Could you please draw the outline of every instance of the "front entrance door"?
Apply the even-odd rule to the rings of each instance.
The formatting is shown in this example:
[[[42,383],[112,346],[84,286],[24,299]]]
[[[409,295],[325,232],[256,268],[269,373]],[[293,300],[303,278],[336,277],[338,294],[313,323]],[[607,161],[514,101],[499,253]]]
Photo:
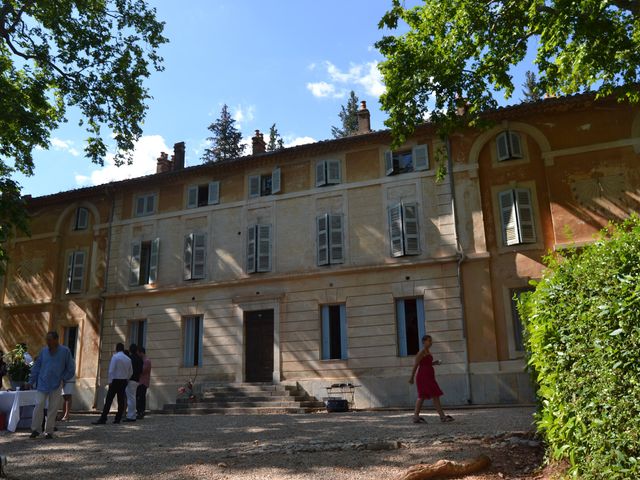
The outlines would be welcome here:
[[[274,358],[274,310],[262,310],[255,311],[245,312],[244,316],[245,324],[245,381],[250,382],[273,382]]]

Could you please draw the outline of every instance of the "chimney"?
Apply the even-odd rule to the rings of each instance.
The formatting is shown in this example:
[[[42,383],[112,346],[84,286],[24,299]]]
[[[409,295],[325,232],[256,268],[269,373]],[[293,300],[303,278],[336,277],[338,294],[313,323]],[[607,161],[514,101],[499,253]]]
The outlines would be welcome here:
[[[163,152],[161,152],[160,156],[157,160],[157,168],[156,173],[162,173],[167,172],[172,170],[172,163],[169,159],[167,153]]]
[[[255,130],[255,135],[252,139],[252,145],[253,155],[261,154],[266,152],[266,145],[263,134],[259,130]]]
[[[360,108],[357,112],[357,116],[358,126],[357,134],[365,134],[371,132],[370,119],[370,113],[366,106],[366,101],[362,100]]]
[[[173,170],[179,170],[184,169],[185,165],[185,142],[179,142],[174,144],[174,151],[173,160],[174,158],[173,166]]]

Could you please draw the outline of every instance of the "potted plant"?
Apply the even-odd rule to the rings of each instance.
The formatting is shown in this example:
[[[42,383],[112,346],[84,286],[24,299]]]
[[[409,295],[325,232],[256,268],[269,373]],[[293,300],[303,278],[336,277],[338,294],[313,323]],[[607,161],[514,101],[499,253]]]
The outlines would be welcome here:
[[[21,387],[28,381],[31,367],[26,362],[25,357],[26,349],[24,345],[18,344],[9,352],[5,356],[5,361],[7,365],[7,372],[12,388]]]

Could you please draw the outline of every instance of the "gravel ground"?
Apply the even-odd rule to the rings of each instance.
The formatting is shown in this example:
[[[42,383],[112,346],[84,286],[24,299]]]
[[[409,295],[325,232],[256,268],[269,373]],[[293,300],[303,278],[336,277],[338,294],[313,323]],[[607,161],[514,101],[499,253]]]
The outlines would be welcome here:
[[[540,447],[528,437],[513,437],[514,432],[531,432],[533,408],[498,408],[449,410],[456,421],[444,425],[433,412],[424,412],[427,424],[412,424],[410,412],[355,412],[340,414],[237,416],[210,415],[204,416],[154,415],[132,424],[94,426],[89,423],[98,416],[75,415],[70,422],[59,424],[59,432],[54,440],[30,439],[27,431],[0,434],[0,454],[8,456],[7,474],[9,479],[74,478],[93,479],[193,479],[200,478],[223,479],[394,479],[413,464],[435,461],[442,458],[458,460],[485,453],[494,458],[493,474],[476,478],[531,478],[532,463],[520,458],[537,456],[534,463],[540,460]]]

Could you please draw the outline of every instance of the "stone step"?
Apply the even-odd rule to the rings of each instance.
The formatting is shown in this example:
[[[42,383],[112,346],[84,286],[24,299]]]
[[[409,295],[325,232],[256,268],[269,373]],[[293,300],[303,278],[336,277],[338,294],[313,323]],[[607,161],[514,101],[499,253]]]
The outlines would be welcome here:
[[[175,405],[165,405],[162,413],[171,414],[200,415],[213,414],[236,415],[274,414],[297,414],[308,413],[311,409],[296,407],[235,407],[223,408],[201,407],[183,408],[174,409]]]
[[[265,401],[240,401],[236,402],[216,401],[196,401],[198,402],[184,403],[177,403],[175,409],[187,409],[192,407],[203,408],[230,408],[237,407],[241,408],[248,407],[271,407],[269,406],[278,407],[300,407],[300,402],[291,401],[287,402]]]
[[[286,386],[282,385],[250,383],[251,384],[206,384],[201,386],[201,391],[263,391],[284,392],[289,390]]]
[[[216,397],[238,397],[257,396],[274,398],[281,397],[290,397],[292,392],[286,391],[269,391],[251,390],[247,391],[235,390],[218,390],[214,391],[210,390],[204,390],[201,392],[201,396]]]
[[[233,396],[207,395],[205,394],[199,397],[200,401],[238,402],[254,401],[273,402],[291,402],[307,400],[307,398],[300,396],[296,397],[292,396],[265,396],[259,395]]]

